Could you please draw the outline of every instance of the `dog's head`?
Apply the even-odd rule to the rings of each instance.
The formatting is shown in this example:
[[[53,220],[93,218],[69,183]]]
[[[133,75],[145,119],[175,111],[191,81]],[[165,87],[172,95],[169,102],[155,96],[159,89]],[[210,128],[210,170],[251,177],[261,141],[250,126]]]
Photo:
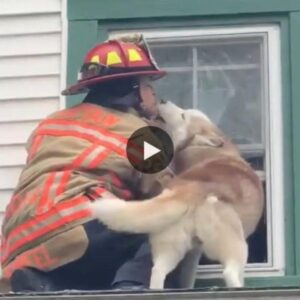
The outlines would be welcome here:
[[[165,128],[167,132],[171,135],[176,149],[183,147],[189,143],[193,143],[195,145],[210,147],[220,147],[223,145],[224,141],[221,133],[218,129],[208,117],[202,112],[198,110],[191,109],[185,110],[177,106],[173,103],[168,101],[162,101],[159,105],[159,111],[160,117],[164,120],[165,124]]]

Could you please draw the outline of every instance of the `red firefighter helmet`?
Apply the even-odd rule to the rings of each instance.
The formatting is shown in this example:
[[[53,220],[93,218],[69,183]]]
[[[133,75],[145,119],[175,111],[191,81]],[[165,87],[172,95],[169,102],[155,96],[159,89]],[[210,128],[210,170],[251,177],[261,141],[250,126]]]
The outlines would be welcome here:
[[[84,59],[83,64],[78,75],[78,79],[76,83],[68,87],[61,93],[64,95],[71,95],[86,92],[90,89],[90,87],[101,82],[128,77],[145,75],[149,76],[154,80],[160,78],[165,75],[164,71],[160,70],[156,64],[144,39],[142,37],[139,44],[131,42],[124,42],[120,40],[111,40],[97,45],[90,50],[89,50]]]

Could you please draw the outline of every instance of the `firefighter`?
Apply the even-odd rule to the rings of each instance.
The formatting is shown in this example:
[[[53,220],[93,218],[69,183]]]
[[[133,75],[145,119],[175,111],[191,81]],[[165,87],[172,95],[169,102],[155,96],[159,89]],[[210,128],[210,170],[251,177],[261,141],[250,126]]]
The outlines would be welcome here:
[[[116,197],[128,200],[147,197],[139,188],[144,177],[130,165],[126,157],[126,141],[134,131],[146,125],[144,118],[149,119],[156,115],[156,100],[151,81],[162,77],[165,73],[157,67],[142,36],[138,35],[128,39],[110,40],[97,45],[86,54],[77,82],[63,91],[64,96],[88,92],[83,103],[54,113],[42,121],[30,136],[27,146],[28,158],[12,198],[6,210],[2,231],[2,247],[1,264],[4,278],[10,279],[13,292],[28,291],[54,291],[68,289],[80,289],[85,290],[147,288],[151,269],[151,258],[146,236],[113,232],[92,218],[87,206],[88,201],[101,201],[101,197]],[[156,174],[153,183],[156,193],[160,191],[162,182],[169,180],[172,175],[167,170]],[[170,286],[175,287],[170,276]]]

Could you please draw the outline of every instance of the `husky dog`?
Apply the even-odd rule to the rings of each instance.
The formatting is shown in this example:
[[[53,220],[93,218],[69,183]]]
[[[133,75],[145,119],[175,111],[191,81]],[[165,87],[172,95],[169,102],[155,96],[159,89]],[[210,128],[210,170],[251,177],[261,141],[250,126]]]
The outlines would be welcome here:
[[[150,289],[163,289],[166,275],[173,270],[189,251],[198,250],[204,252],[206,256],[221,263],[224,269],[223,274],[227,287],[242,287],[244,283],[244,268],[247,261],[248,253],[246,238],[253,233],[262,215],[264,204],[263,190],[259,179],[255,172],[241,156],[237,149],[212,122],[205,114],[197,110],[184,110],[169,102],[162,102],[159,106],[160,116],[164,121],[165,128],[171,135],[176,148],[175,163],[177,176],[172,180],[162,193],[155,197],[141,202],[137,201],[126,202],[120,199],[105,199],[91,203],[91,209],[94,216],[113,230],[137,233],[147,233],[151,244],[153,260],[153,266],[150,285]]]

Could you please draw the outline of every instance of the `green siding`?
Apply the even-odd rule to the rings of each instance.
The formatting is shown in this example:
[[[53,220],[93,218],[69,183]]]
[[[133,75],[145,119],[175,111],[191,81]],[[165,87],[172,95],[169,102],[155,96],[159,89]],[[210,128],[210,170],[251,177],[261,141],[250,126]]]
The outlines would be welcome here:
[[[296,0],[208,0],[123,0],[72,0],[68,12],[68,16],[70,20],[89,20],[93,19],[100,20],[117,19],[148,18],[167,17],[198,16],[238,14],[261,13],[295,11],[300,11],[300,1]]]
[[[290,159],[285,159],[292,157],[292,139],[291,106],[291,86],[290,53],[289,20],[288,18],[284,18],[281,23],[281,56],[282,62],[281,66],[282,72],[282,98],[283,106],[282,104],[283,126],[283,152],[284,156],[283,160],[284,182],[284,206],[285,244],[285,253],[286,275],[292,275],[296,274],[295,261],[295,215],[291,212],[295,211],[294,203],[293,182],[293,161]]]
[[[293,175],[294,187],[295,219],[295,229],[296,233],[295,238],[296,246],[295,250],[296,254],[296,268],[297,274],[300,274],[300,181],[300,116],[299,118],[300,110],[300,40],[299,36],[300,24],[300,12],[294,12],[290,14],[290,24],[291,56],[291,79],[292,111],[292,130],[293,152]]]
[[[72,84],[77,81],[77,76],[78,72],[83,60],[83,58],[86,53],[91,47],[97,43],[97,39],[98,25],[96,21],[75,21],[69,23],[68,34],[68,47],[67,70],[67,85]],[[71,96],[67,97],[67,105],[70,106],[75,104],[81,101],[82,97],[81,94],[77,96]]]
[[[276,286],[291,286],[300,285],[300,141],[299,137],[300,127],[300,119],[298,115],[300,111],[300,40],[299,36],[300,22],[300,0],[165,0],[112,0],[108,1],[100,0],[68,0],[69,34],[68,57],[68,84],[76,81],[77,72],[81,64],[86,51],[97,42],[105,40],[110,30],[127,29],[158,28],[214,26],[277,23],[281,28],[282,86],[283,111],[284,171],[284,206],[286,270],[286,276],[251,278],[246,280],[247,286],[267,287]],[[67,105],[73,105],[81,100],[83,96],[73,96],[67,98]],[[218,284],[222,281],[199,280],[197,286]]]

